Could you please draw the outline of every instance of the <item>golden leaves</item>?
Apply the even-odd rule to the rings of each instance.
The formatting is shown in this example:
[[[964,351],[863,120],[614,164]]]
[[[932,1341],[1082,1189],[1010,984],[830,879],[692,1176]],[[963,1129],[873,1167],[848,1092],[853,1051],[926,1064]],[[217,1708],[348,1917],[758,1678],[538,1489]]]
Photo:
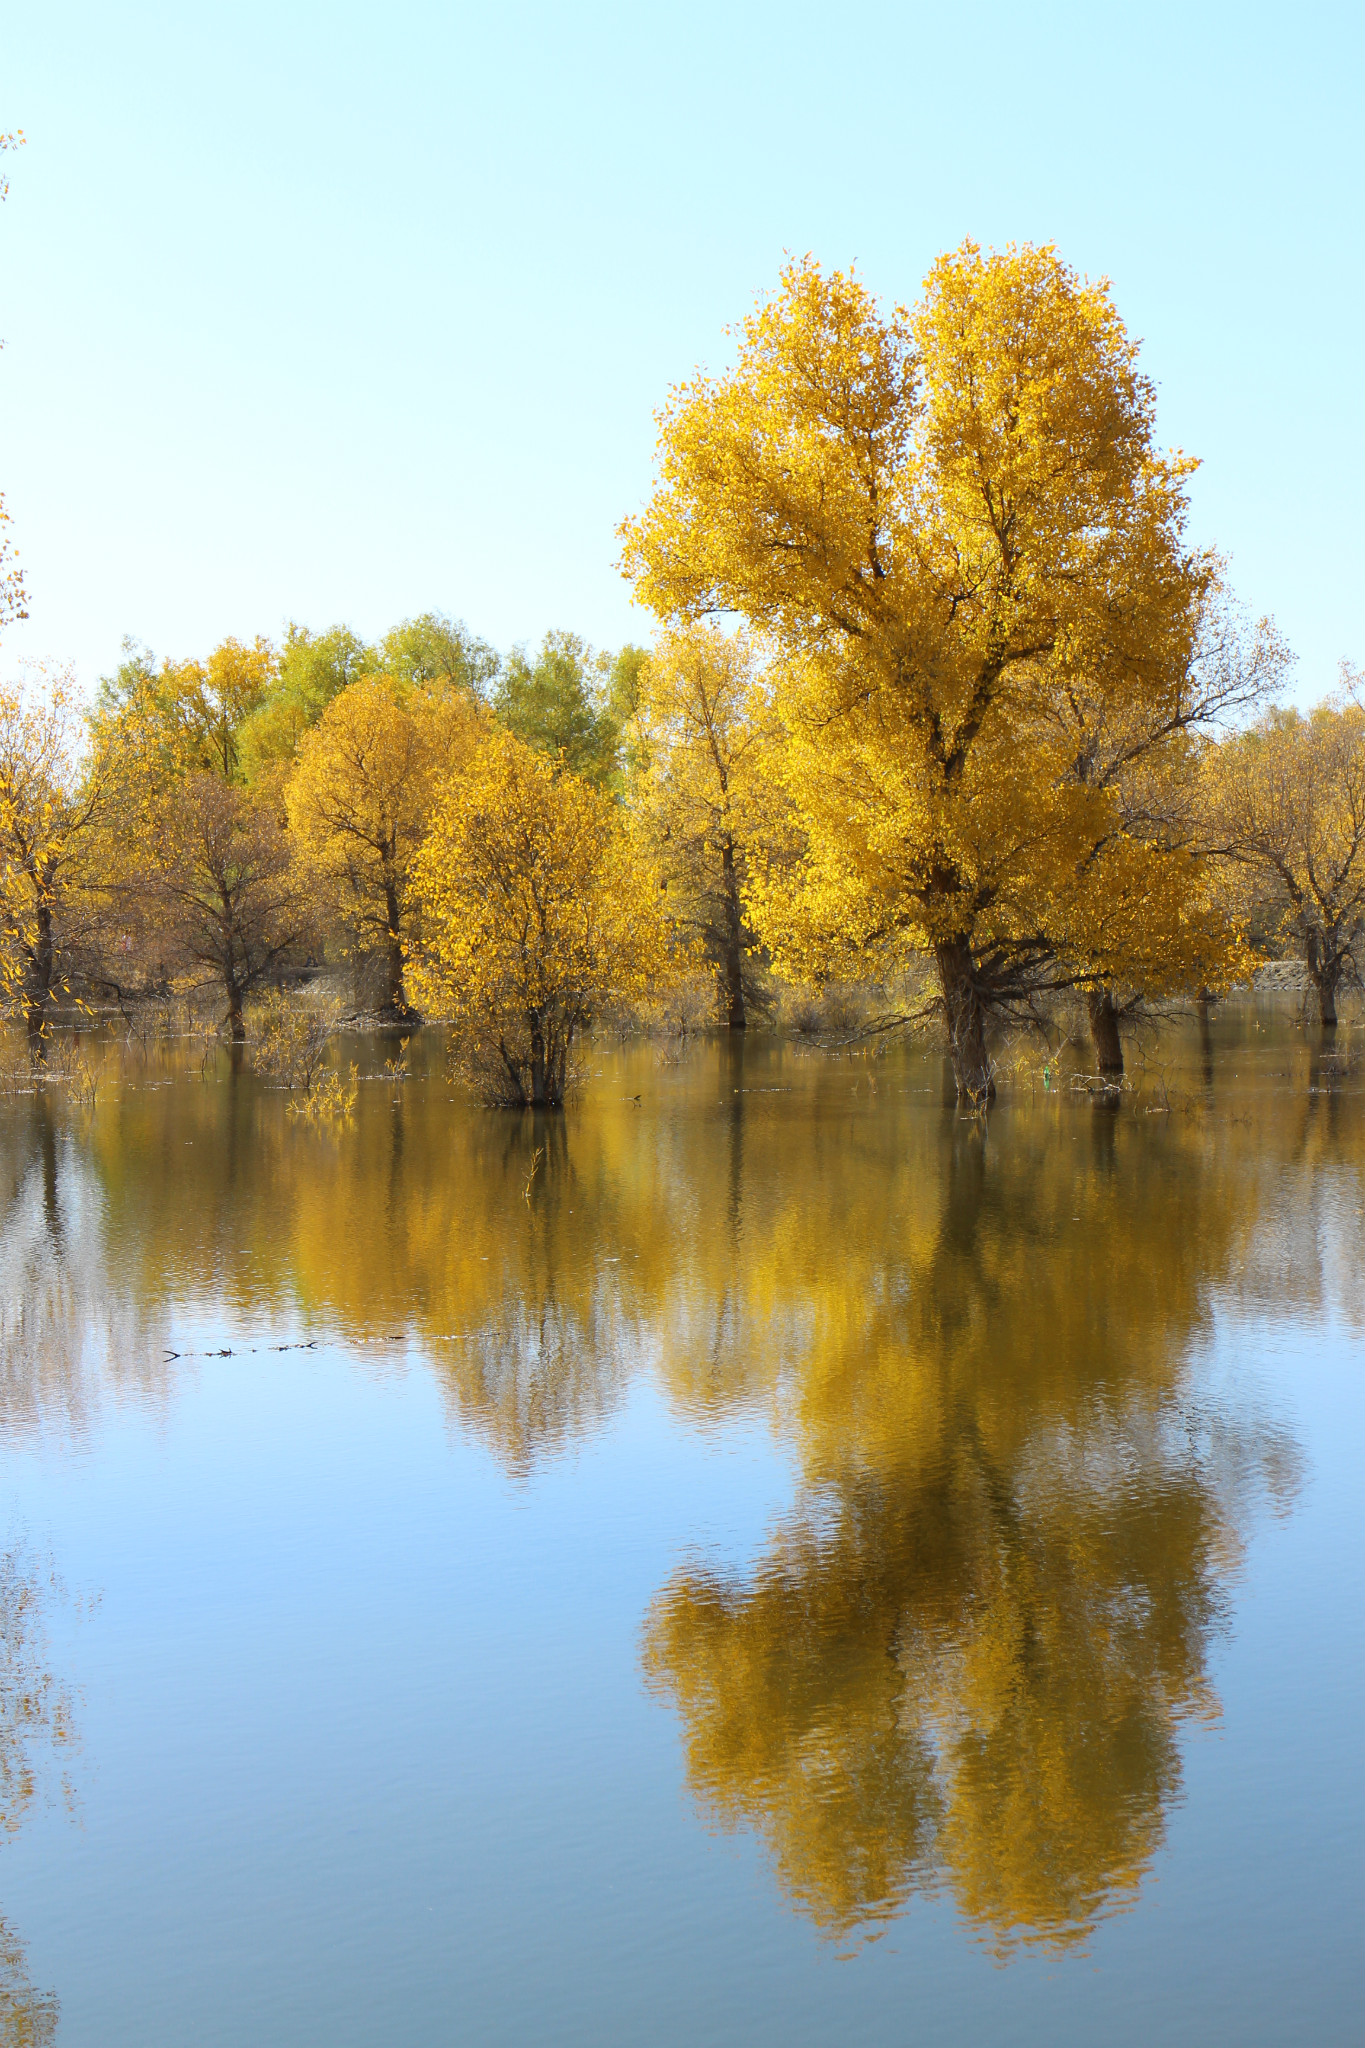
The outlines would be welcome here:
[[[1055,713],[1080,684],[1107,704],[1166,706],[1187,657],[1211,565],[1181,550],[1188,460],[1154,448],[1152,391],[1104,283],[1083,283],[1049,247],[985,253],[969,242],[935,263],[916,311],[883,314],[855,277],[789,265],[773,298],[744,324],[733,370],[679,389],[661,415],[658,486],[644,514],[622,527],[623,566],[642,598],[667,620],[732,609],[772,638],[775,697],[785,730],[784,782],[808,844],[804,862],[761,881],[754,901],[762,937],[790,964],[825,972],[872,947],[966,946],[1008,983],[1066,956],[1069,972],[1112,967],[1090,871],[1123,826],[1115,792],[1077,769],[1068,722]],[[1178,897],[1193,869],[1176,861],[1162,873],[1162,888]],[[1151,880],[1151,850],[1133,858]]]
[[[388,676],[371,675],[351,683],[331,701],[314,727],[302,735],[285,794],[291,829],[301,857],[332,902],[353,946],[391,956],[389,1003],[399,1003],[401,966],[398,944],[406,934],[408,878],[438,795],[478,742],[482,720],[472,701],[462,694],[433,695]]]
[[[1272,710],[1254,726],[1212,750],[1205,764],[1205,784],[1213,828],[1242,873],[1244,888],[1233,892],[1254,901],[1259,890],[1282,934],[1304,958],[1317,989],[1324,1019],[1334,1021],[1336,990],[1353,969],[1359,973],[1365,951],[1365,709],[1356,693],[1344,687],[1337,700],[1321,704],[1305,717],[1293,710]]]
[[[619,808],[570,773],[558,769],[509,733],[491,730],[440,803],[412,875],[420,925],[409,974],[417,1002],[454,1017],[466,1032],[487,1035],[505,1064],[538,1063],[534,1100],[558,1098],[573,1037],[604,1004],[631,1001],[669,972],[655,877],[632,843]]]

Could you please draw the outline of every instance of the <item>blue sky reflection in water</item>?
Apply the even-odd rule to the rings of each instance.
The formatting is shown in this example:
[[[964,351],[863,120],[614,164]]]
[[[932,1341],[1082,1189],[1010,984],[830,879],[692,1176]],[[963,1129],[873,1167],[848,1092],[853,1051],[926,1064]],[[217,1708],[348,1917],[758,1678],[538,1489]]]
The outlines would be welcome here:
[[[657,2043],[1354,2041],[1361,2011],[1360,1464],[1365,1121],[1350,1029],[1328,1062],[1285,1012],[1248,1004],[1166,1030],[1119,1108],[1020,1081],[981,1130],[945,1104],[939,1063],[913,1047],[867,1063],[777,1044],[599,1051],[582,1105],[541,1129],[449,1100],[438,1059],[403,1091],[368,1081],[353,1130],[312,1134],[253,1080],[127,1050],[93,1117],[30,1097],[3,1106],[3,1433],[13,1552],[1,1595],[29,1615],[27,1656],[76,1740],[15,1727],[12,1656],[0,1757],[33,1766],[38,1788],[0,1854],[0,2036],[83,2044]]]

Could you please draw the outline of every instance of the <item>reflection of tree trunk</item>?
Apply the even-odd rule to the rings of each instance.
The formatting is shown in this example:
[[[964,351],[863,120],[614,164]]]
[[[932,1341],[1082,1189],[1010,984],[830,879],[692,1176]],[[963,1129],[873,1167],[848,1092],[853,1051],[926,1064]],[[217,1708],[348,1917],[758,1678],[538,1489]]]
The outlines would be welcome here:
[[[1211,995],[1206,987],[1199,991],[1197,1002],[1197,1010],[1199,1026],[1202,1078],[1206,1087],[1211,1087],[1213,1078],[1213,1047],[1210,1020]]]
[[[388,1214],[400,1231],[402,1226],[403,1168],[405,1145],[405,1089],[399,1088],[396,1092],[390,1128],[392,1135],[389,1170]]]
[[[59,1253],[63,1250],[59,1196],[59,1172],[51,1101],[44,1093],[41,1097],[41,1137],[42,1181],[44,1218],[53,1248]]]
[[[721,1072],[723,1084],[728,1090],[727,1117],[729,1140],[729,1212],[732,1244],[738,1245],[742,1204],[743,1138],[743,1119],[745,1103],[743,1081],[746,1040],[726,1039],[722,1044]]]
[[[741,910],[732,836],[727,832],[722,837],[722,862],[724,932],[721,966],[721,991],[726,1011],[727,1026],[731,1031],[744,1030],[747,1024],[742,981],[743,944]]]
[[[1098,1074],[1110,1076],[1121,1076],[1125,1070],[1119,1027],[1119,1013],[1110,988],[1101,985],[1091,987],[1087,992],[1087,1009]]]
[[[977,985],[970,945],[964,938],[939,942],[935,950],[948,1029],[950,1052],[958,1096],[980,1105],[993,1097],[995,1090],[986,1051],[984,1006]]]

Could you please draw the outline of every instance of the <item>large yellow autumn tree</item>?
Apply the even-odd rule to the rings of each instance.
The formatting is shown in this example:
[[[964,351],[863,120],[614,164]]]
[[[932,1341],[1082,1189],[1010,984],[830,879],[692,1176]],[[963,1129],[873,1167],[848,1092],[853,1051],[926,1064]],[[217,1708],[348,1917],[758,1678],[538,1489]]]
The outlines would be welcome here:
[[[932,950],[960,1091],[979,1099],[991,1090],[986,1028],[991,1013],[1051,987],[1116,976],[1122,969],[1085,906],[1093,854],[1122,824],[1112,792],[1077,774],[1056,704],[1077,682],[1112,706],[1158,699],[1184,671],[1217,565],[1184,546],[1186,460],[1154,445],[1154,394],[1104,283],[1082,282],[1051,249],[1022,246],[988,254],[970,243],[935,263],[918,310],[883,313],[857,278],[797,263],[742,328],[734,369],[678,388],[661,414],[658,488],[644,513],[623,527],[623,565],[642,600],[670,621],[733,610],[775,644],[790,791],[810,846],[799,869],[776,877],[754,908],[776,956],[810,972]],[[1177,891],[1195,885],[1192,865],[1176,863],[1163,880]]]
[[[419,932],[409,977],[418,1004],[453,1018],[469,1075],[488,1099],[517,1106],[555,1107],[562,1104],[574,1041],[605,1005],[640,997],[667,973],[668,959],[656,877],[634,847],[619,806],[503,729],[494,729],[444,795],[411,872]]]

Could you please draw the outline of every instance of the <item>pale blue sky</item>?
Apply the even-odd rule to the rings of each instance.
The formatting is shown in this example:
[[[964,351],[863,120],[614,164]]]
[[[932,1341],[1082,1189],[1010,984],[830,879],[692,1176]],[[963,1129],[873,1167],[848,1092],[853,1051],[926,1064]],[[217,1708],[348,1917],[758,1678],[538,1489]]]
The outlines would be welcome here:
[[[347,620],[368,634],[426,607],[454,611],[501,647],[564,624],[605,645],[647,632],[614,568],[616,523],[648,494],[656,406],[677,377],[726,359],[724,328],[774,283],[785,249],[858,268],[883,297],[911,299],[935,253],[962,240],[1052,239],[1080,270],[1106,274],[1160,392],[1161,435],[1204,459],[1193,493],[1196,535],[1225,547],[1247,604],[1274,612],[1300,658],[1296,696],[1330,688],[1339,656],[1363,657],[1365,377],[1362,361],[1362,11],[1358,4],[1078,6],[579,5],[125,4],[5,7],[0,127],[27,130],[0,225],[0,475],[31,586],[31,618],[2,653],[70,658],[86,683],[115,662],[124,632],[167,654],[203,651],[220,636]]]

